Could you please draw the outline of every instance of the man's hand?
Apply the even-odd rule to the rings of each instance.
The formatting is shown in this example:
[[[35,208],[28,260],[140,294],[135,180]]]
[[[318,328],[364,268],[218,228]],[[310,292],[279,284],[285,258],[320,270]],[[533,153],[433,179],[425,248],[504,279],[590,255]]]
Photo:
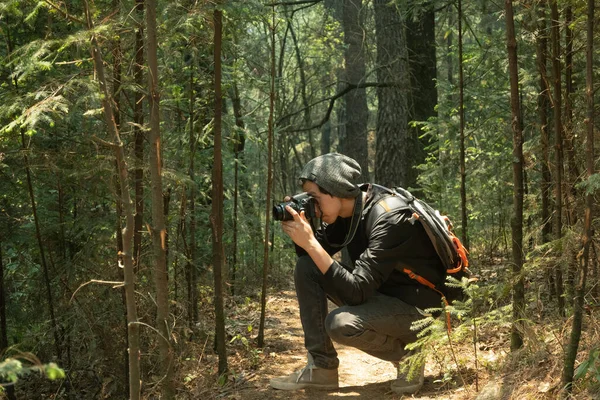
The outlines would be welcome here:
[[[310,246],[314,246],[317,242],[311,227],[305,216],[304,211],[299,214],[292,208],[290,206],[286,206],[286,210],[293,216],[293,221],[283,221],[282,224],[283,231],[299,246],[308,252]]]

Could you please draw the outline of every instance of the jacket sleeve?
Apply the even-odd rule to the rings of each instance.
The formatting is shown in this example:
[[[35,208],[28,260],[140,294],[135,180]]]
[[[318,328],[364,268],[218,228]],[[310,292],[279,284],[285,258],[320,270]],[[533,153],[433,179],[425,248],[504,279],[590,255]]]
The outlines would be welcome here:
[[[349,272],[335,260],[325,275],[325,279],[329,280],[336,289],[341,299],[348,305],[355,305],[360,304],[373,295],[376,290],[385,282],[396,267],[400,265],[400,260],[411,255],[411,239],[414,227],[409,220],[409,213],[405,210],[393,210],[382,215],[373,225],[371,232],[367,232],[368,246],[356,261],[354,270]]]

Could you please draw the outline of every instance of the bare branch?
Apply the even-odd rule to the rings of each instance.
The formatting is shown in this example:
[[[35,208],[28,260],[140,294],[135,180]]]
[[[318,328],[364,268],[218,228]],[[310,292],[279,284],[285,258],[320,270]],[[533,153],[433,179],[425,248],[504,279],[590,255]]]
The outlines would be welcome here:
[[[46,4],[47,4],[54,9],[64,16],[66,18],[70,20],[81,24],[85,24],[84,21],[70,14],[66,11],[63,10],[58,6],[54,4],[49,0],[45,0]]]
[[[71,302],[78,291],[85,286],[92,283],[106,284],[113,285],[113,289],[114,288],[120,287],[124,285],[124,282],[120,281],[109,281],[95,280],[91,280],[81,285],[75,290],[70,299],[69,302]]]
[[[329,101],[329,105],[326,114],[321,120],[321,121],[314,125],[309,127],[299,128],[293,128],[285,129],[285,132],[303,132],[322,127],[329,119],[336,100],[355,89],[371,87],[390,87],[397,86],[397,83],[393,82],[384,82],[380,83],[376,82],[366,82],[358,84],[349,84],[342,90],[330,97],[322,99],[304,108],[288,114],[278,119],[278,124],[290,117],[298,114],[304,112],[306,108],[312,107],[324,101]]]
[[[273,7],[282,5],[285,6],[301,5],[306,4],[314,4],[312,5],[319,3],[324,0],[300,0],[296,1],[292,1],[286,2],[285,1],[266,4],[264,5],[267,7]]]

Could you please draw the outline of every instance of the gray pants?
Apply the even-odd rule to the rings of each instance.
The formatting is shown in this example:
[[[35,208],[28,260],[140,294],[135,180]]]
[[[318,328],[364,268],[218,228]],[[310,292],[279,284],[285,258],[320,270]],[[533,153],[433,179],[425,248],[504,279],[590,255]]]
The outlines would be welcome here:
[[[396,298],[377,293],[362,304],[353,306],[345,305],[343,293],[338,293],[335,286],[325,281],[322,274],[309,256],[298,257],[295,272],[295,283],[300,312],[300,316],[305,338],[305,346],[317,367],[331,369],[339,367],[339,360],[331,339],[339,343],[359,349],[375,357],[388,361],[400,361],[406,353],[405,345],[416,340],[416,333],[410,330],[411,323],[423,317],[416,308]],[[340,307],[328,314],[327,297]]]

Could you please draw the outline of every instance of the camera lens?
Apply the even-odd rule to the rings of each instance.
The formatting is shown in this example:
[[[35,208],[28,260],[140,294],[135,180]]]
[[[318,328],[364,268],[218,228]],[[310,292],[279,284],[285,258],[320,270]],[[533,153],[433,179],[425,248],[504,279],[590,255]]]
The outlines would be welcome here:
[[[276,205],[273,208],[272,213],[274,220],[279,221],[283,221],[292,219],[290,214],[285,210],[285,206],[289,203],[284,203]]]

